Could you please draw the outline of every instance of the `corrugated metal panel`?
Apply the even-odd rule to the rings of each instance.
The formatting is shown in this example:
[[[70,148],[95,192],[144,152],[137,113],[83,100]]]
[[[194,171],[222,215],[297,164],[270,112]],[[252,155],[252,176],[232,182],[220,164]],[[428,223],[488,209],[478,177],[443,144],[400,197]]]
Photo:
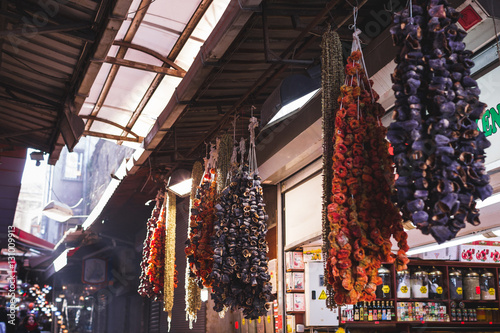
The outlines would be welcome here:
[[[148,329],[148,333],[159,333],[160,331],[160,319],[162,311],[161,310],[162,305],[161,302],[150,302],[150,309],[149,318]]]

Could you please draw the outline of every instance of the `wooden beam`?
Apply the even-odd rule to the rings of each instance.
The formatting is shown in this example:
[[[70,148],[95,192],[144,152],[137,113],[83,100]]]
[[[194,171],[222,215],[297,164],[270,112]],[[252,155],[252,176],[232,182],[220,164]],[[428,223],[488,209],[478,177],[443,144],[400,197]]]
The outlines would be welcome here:
[[[161,61],[162,61],[171,67],[177,70],[181,71],[185,73],[186,71],[172,61],[171,60],[152,49],[136,44],[123,41],[114,41],[114,45],[126,47],[143,52],[156,58]]]
[[[87,115],[89,116],[82,115],[78,116],[83,119],[87,119],[95,121],[103,122],[113,126],[121,129],[125,132],[132,135],[137,139],[141,138],[140,137],[129,129],[117,123],[107,119],[98,117],[97,116],[93,116]]]
[[[141,0],[139,6],[140,10],[136,12],[128,29],[122,41],[128,42],[132,41],[147,12],[152,0]],[[117,75],[120,66],[116,65],[113,65],[110,70],[94,107],[90,115],[96,116],[100,110],[103,105],[108,95],[112,85]],[[116,59],[123,59],[128,49],[129,48],[121,46],[118,51],[116,55]],[[91,126],[93,121],[89,120],[86,125],[85,129],[89,130]]]
[[[185,72],[174,69],[153,65],[134,61],[130,60],[122,59],[109,56],[105,58],[104,62],[119,66],[123,66],[135,69],[142,70],[164,75],[168,75],[182,78],[185,76]]]
[[[201,19],[212,2],[212,0],[202,0],[200,4],[193,15],[181,34],[179,38],[173,47],[168,57],[171,61],[175,60],[186,43]]]
[[[105,138],[113,140],[122,141],[136,142],[140,143],[143,141],[143,137],[136,138],[132,138],[124,136],[101,133],[92,131],[88,131],[84,130],[83,135],[88,136],[92,136],[96,137]]]

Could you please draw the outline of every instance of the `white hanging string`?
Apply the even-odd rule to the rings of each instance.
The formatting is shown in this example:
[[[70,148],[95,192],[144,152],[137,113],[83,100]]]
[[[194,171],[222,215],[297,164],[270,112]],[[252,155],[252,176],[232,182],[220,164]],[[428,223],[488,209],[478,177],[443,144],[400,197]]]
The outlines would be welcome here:
[[[258,173],[258,169],[256,157],[255,140],[255,128],[258,127],[258,122],[257,118],[252,116],[250,119],[250,123],[248,128],[250,133],[249,152],[249,157],[248,155],[249,163],[249,170],[251,174],[255,174]]]
[[[240,164],[240,168],[242,168],[244,164],[244,158],[246,151],[245,139],[242,137],[239,144],[239,149],[241,157]]]

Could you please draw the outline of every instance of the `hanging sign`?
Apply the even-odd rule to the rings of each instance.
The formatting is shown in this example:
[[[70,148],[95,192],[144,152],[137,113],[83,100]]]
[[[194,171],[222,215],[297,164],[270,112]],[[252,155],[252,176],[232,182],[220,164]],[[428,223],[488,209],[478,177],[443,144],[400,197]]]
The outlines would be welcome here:
[[[477,120],[478,129],[484,133],[487,138],[491,143],[491,146],[485,150],[486,156],[485,164],[487,165],[500,160],[500,100],[498,96],[498,77],[500,74],[500,67],[498,67],[483,76],[477,80],[478,86],[481,91],[480,100],[488,105],[481,118]]]
[[[104,283],[107,279],[107,264],[106,260],[102,259],[94,258],[90,258],[83,261],[82,278],[82,283],[93,284],[100,284]]]

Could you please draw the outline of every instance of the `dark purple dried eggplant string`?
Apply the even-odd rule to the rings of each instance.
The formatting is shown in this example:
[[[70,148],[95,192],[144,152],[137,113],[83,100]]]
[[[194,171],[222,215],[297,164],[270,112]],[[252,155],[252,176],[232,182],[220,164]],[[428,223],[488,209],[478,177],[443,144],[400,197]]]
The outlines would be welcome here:
[[[475,206],[475,199],[483,200],[493,193],[484,166],[484,150],[490,145],[483,133],[479,132],[475,123],[485,109],[485,104],[480,102],[477,82],[470,77],[471,60],[472,52],[466,50],[463,41],[467,33],[456,26],[459,14],[444,0],[426,1],[418,1],[416,6],[411,5],[411,14],[417,9],[417,16],[408,18],[408,9],[394,16],[396,25],[390,29],[396,44],[401,46],[401,52],[396,59],[398,65],[393,78],[396,97],[395,122],[390,125],[388,136],[394,148],[399,177],[396,183],[397,199],[405,218],[410,218],[424,234],[430,233],[439,243],[454,238],[457,232],[465,226],[465,221],[475,225],[479,224],[479,213]],[[421,52],[408,52],[412,46],[418,46],[418,39],[408,42],[408,38],[413,39],[421,25],[426,38],[421,40]],[[418,76],[418,66],[411,70],[411,61],[418,61],[421,56],[422,61],[420,71],[423,75]],[[412,131],[411,138],[403,133]],[[408,79],[407,75],[413,76],[413,82]],[[406,23],[416,23],[416,28]],[[407,85],[402,85],[404,79]]]

